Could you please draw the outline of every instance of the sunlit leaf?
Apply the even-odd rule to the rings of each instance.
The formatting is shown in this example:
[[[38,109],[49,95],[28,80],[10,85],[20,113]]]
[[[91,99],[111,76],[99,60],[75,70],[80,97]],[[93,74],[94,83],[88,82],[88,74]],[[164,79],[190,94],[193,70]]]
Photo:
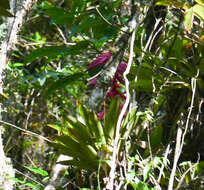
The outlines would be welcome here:
[[[194,16],[193,13],[193,7],[187,10],[186,11],[184,17],[184,23],[185,29],[189,31],[190,30],[192,29]]]
[[[204,0],[195,0],[196,2],[204,7]]]
[[[26,166],[24,167],[26,168],[32,172],[37,173],[35,174],[39,174],[44,177],[47,176],[48,176],[48,172],[39,168],[34,168]]]
[[[150,172],[151,172],[151,167],[152,169],[151,164],[146,164],[143,170],[143,181],[145,182],[146,181],[148,177]]]
[[[193,6],[193,11],[197,17],[203,20],[204,20],[204,6],[197,4]]]

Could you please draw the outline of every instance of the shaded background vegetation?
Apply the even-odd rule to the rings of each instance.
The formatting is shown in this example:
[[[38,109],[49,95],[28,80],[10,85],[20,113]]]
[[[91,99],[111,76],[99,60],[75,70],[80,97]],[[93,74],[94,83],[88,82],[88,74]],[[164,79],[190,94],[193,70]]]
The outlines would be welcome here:
[[[180,144],[181,154],[178,162],[173,185],[173,189],[203,189],[204,145],[202,138],[203,134],[204,60],[203,56],[204,46],[203,24],[204,16],[204,4],[203,0],[189,1],[131,1],[115,0],[94,1],[84,0],[79,1],[67,0],[38,0],[27,15],[23,28],[20,32],[18,42],[10,57],[4,80],[4,93],[1,97],[3,108],[3,121],[13,124],[25,130],[19,130],[8,124],[6,125],[5,150],[6,154],[11,157],[16,171],[16,189],[28,189],[33,188],[44,189],[47,184],[52,183],[59,189],[102,189],[106,187],[109,173],[116,126],[121,107],[125,100],[120,96],[107,97],[107,93],[112,87],[112,81],[119,64],[123,61],[128,63],[129,57],[130,29],[131,21],[136,18],[136,33],[134,47],[134,57],[128,77],[131,97],[129,106],[121,126],[118,150],[115,185],[122,189],[168,189],[172,168],[175,162],[175,149],[176,143]],[[63,163],[68,166],[53,182],[53,168],[60,153],[69,156]],[[112,54],[109,61],[91,70],[86,69],[100,54],[108,51]],[[119,94],[125,95],[124,79],[119,84]],[[98,74],[96,85],[88,85],[90,78]],[[38,136],[34,136],[28,131],[32,131],[55,142],[51,143]],[[105,120],[98,118],[97,113],[104,111]],[[179,128],[182,133],[183,142],[177,139]]]

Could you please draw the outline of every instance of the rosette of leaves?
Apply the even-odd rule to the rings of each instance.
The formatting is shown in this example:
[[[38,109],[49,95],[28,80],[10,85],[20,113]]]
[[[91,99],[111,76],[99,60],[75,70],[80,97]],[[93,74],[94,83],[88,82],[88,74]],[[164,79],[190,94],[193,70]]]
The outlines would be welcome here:
[[[93,171],[97,171],[100,166],[104,171],[108,171],[110,165],[109,161],[111,157],[117,121],[120,113],[120,101],[121,101],[119,97],[115,97],[112,101],[105,116],[104,121],[100,121],[95,113],[83,105],[78,103],[78,109],[79,113],[83,120],[83,121],[77,119],[69,116],[67,118],[61,125],[49,124],[48,126],[58,131],[61,135],[57,136],[53,145],[59,152],[60,154],[69,155],[70,159],[59,163],[66,165],[71,165],[76,167],[79,169],[84,169]],[[134,125],[138,122],[138,117],[135,113],[136,109],[127,115],[122,125],[121,132],[121,140],[123,141],[128,137],[132,130]],[[127,122],[129,126],[129,130],[125,130],[125,126],[127,126]],[[123,146],[123,142],[119,141],[119,146]],[[117,149],[120,150],[120,148]]]
[[[63,124],[59,125],[49,124],[48,126],[58,131],[62,135],[56,137],[54,145],[58,150],[60,154],[69,155],[71,160],[63,161],[62,164],[75,166],[80,169],[95,170],[98,168],[99,164],[106,167],[109,167],[109,163],[108,161],[110,157],[114,137],[115,129],[119,114],[120,110],[120,105],[119,98],[115,98],[111,103],[107,114],[104,121],[104,126],[95,113],[83,105],[78,102],[78,109],[79,113],[83,120],[84,121],[80,121],[75,118],[68,116]]]

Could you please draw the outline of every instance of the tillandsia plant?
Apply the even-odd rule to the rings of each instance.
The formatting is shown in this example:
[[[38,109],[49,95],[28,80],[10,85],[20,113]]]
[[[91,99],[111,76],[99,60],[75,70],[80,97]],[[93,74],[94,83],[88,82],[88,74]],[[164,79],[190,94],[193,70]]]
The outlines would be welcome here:
[[[102,111],[97,114],[93,111],[89,110],[83,103],[77,102],[78,112],[80,116],[80,120],[71,116],[67,116],[64,121],[62,121],[60,125],[50,124],[48,126],[58,131],[60,135],[55,139],[54,147],[56,147],[60,154],[68,155],[70,159],[60,162],[62,164],[75,166],[79,169],[84,169],[92,171],[98,171],[99,167],[103,171],[101,175],[105,177],[104,175],[108,173],[110,169],[110,161],[112,154],[114,143],[114,139],[116,131],[116,127],[119,115],[126,97],[122,92],[122,86],[124,83],[123,74],[127,66],[126,62],[121,62],[118,66],[116,70],[115,74],[113,78],[110,90],[109,90],[104,98],[110,102],[109,106]],[[124,141],[128,139],[133,129],[137,122],[140,115],[136,115],[136,109],[133,109],[129,114],[125,115],[123,119],[123,125],[121,129],[121,136],[120,145],[123,145],[124,145]],[[105,52],[97,58],[88,66],[87,71],[92,71],[98,69],[102,65],[106,64],[110,57],[110,52]],[[88,84],[88,86],[94,86],[97,81],[95,76]],[[125,129],[128,125],[128,130]],[[120,146],[119,147],[118,151],[120,150]]]

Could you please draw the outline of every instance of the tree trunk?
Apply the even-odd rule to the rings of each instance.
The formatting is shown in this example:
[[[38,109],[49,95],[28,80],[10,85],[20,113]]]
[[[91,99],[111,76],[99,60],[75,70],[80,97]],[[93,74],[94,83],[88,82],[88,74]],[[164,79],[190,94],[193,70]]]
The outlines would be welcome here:
[[[1,31],[0,36],[1,41],[0,50],[0,93],[3,94],[3,83],[4,71],[7,66],[7,63],[9,59],[9,56],[11,52],[17,41],[17,35],[23,23],[23,20],[27,12],[29,11],[34,0],[10,0],[10,11],[14,16],[15,17],[10,17],[4,20],[4,21],[0,26]],[[2,136],[3,138],[4,127],[0,125],[0,189],[7,190],[13,189],[13,184],[14,184],[12,180],[8,179],[8,177],[14,177],[15,173],[11,163],[11,159],[7,158],[6,158],[3,147],[3,141]],[[1,117],[1,104],[0,106],[0,119]]]

